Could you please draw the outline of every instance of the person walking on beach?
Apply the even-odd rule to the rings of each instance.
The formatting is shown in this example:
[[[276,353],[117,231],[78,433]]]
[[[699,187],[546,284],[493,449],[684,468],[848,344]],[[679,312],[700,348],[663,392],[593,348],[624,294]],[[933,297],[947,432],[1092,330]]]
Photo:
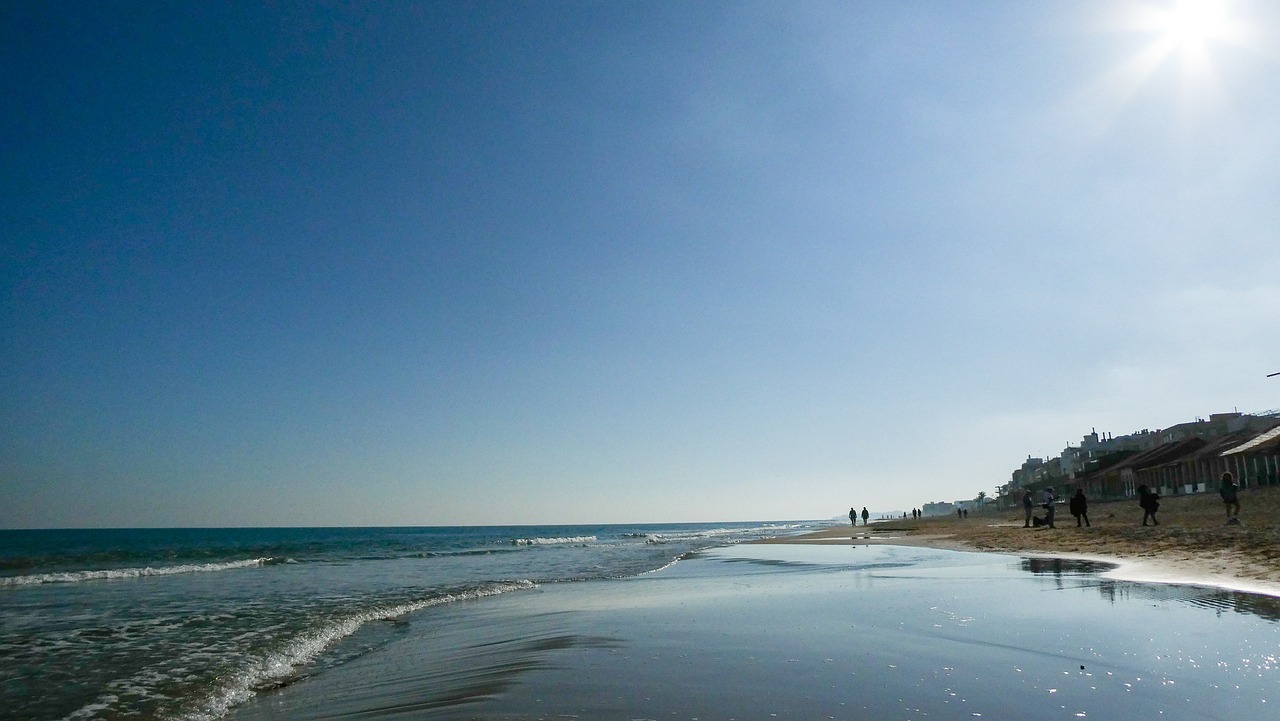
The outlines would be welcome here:
[[[1024,522],[1024,528],[1031,528],[1034,504],[1031,489],[1024,489],[1022,501],[1025,515]]]
[[[850,521],[855,528],[857,524],[857,511],[851,507],[849,513]]]
[[[1240,509],[1240,505],[1238,499],[1238,487],[1233,478],[1231,472],[1224,472],[1221,479],[1220,494],[1224,502],[1228,524],[1239,524],[1238,514]]]
[[[1159,494],[1150,490],[1145,484],[1139,486],[1137,490],[1139,497],[1139,504],[1144,512],[1142,525],[1147,527],[1149,518],[1154,525],[1160,525],[1155,515],[1159,507]]]
[[[1070,499],[1069,506],[1070,513],[1077,519],[1077,527],[1081,527],[1081,521],[1083,518],[1083,525],[1088,528],[1090,524],[1087,513],[1088,506],[1087,499],[1082,489],[1078,488],[1074,496]]]
[[[861,514],[864,526],[869,524],[869,513],[866,507],[863,507]]]

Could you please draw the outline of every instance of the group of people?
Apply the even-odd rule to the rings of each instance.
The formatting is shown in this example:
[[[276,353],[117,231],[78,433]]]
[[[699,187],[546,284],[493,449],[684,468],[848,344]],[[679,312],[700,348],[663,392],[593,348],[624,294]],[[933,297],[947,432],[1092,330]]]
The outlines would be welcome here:
[[[1221,478],[1219,492],[1224,504],[1228,525],[1238,525],[1240,506],[1238,495],[1239,488],[1230,472],[1224,472]],[[1156,515],[1159,508],[1159,494],[1150,489],[1145,485],[1140,485],[1137,489],[1139,497],[1139,504],[1144,512],[1142,526],[1148,525],[1148,520],[1154,525],[1160,525]]]
[[[850,507],[849,516],[852,525],[856,527],[858,524],[858,519],[859,515],[855,508]],[[869,513],[866,507],[863,507],[860,514],[864,526],[869,524]],[[913,508],[910,513],[913,520],[919,520],[923,514],[919,509]],[[904,512],[903,517],[905,518],[907,514]]]
[[[1043,525],[1055,529],[1055,510],[1058,499],[1052,487],[1044,488],[1041,506],[1046,512],[1045,519],[1034,518],[1035,503],[1030,489],[1024,490],[1022,501],[1025,513],[1024,528]],[[1239,512],[1238,487],[1230,472],[1223,472],[1219,491],[1226,509],[1227,523],[1233,525],[1239,524]],[[1143,510],[1142,526],[1159,525],[1157,517],[1160,495],[1145,484],[1137,487],[1139,507]],[[1077,489],[1075,495],[1070,498],[1068,509],[1077,520],[1077,527],[1090,526],[1088,515],[1088,502],[1083,489]]]
[[[1022,499],[1025,514],[1024,528],[1041,527],[1056,528],[1055,517],[1058,498],[1051,486],[1043,490],[1040,506],[1045,512],[1044,519],[1034,516],[1036,504],[1031,489],[1025,489]],[[1239,524],[1240,504],[1238,498],[1238,487],[1230,472],[1223,472],[1219,492],[1226,509],[1227,523],[1233,525]],[[1142,525],[1160,525],[1157,517],[1160,495],[1145,484],[1137,487],[1139,505],[1143,511]],[[1068,503],[1069,512],[1074,516],[1078,527],[1091,527],[1088,512],[1088,501],[1083,489],[1078,488]],[[853,526],[858,526],[859,511],[851,507],[848,515]],[[863,506],[860,515],[864,525],[868,525],[870,513]],[[914,507],[911,511],[912,518],[918,520],[924,514]],[[960,518],[967,517],[967,511],[958,508],[957,513]]]
[[[1025,513],[1024,528],[1033,528],[1033,520],[1038,521],[1034,525],[1041,525],[1056,529],[1055,517],[1058,498],[1052,487],[1048,487],[1043,490],[1041,507],[1047,512],[1043,521],[1034,517],[1035,504],[1030,489],[1025,489],[1022,501]],[[1068,507],[1070,512],[1076,519],[1078,527],[1087,527],[1091,526],[1088,516],[1088,501],[1082,489],[1077,489],[1075,495],[1070,498]]]

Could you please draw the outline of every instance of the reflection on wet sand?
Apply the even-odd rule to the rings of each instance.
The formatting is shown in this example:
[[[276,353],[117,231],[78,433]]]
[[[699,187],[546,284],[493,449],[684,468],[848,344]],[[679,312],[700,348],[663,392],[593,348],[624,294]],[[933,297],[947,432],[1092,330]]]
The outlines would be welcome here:
[[[1115,568],[1115,564],[1083,559],[1030,557],[1021,560],[1022,570],[1041,575],[1049,574],[1054,576],[1075,575],[1096,575]]]
[[[1095,577],[1089,585],[1095,586],[1102,597],[1112,602],[1145,599],[1167,602],[1179,602],[1223,612],[1231,611],[1260,617],[1270,621],[1280,621],[1280,598],[1232,590],[1186,584],[1140,583],[1102,578],[1101,574],[1116,568],[1116,564],[1084,559],[1030,557],[1019,560],[1020,569],[1037,575],[1051,575],[1057,579],[1059,588],[1068,587],[1065,579]],[[1084,584],[1078,582],[1069,585],[1077,588]]]
[[[707,551],[660,572],[621,580],[547,585],[525,593],[426,610],[407,618],[408,628],[379,650],[313,676],[240,708],[227,721],[277,719],[463,719],[868,718],[1159,718],[1171,721],[1271,718],[1280,671],[1278,610],[1273,599],[1200,587],[1151,584],[1106,578],[1111,564],[1070,559],[1030,558],[885,545],[744,545]]]

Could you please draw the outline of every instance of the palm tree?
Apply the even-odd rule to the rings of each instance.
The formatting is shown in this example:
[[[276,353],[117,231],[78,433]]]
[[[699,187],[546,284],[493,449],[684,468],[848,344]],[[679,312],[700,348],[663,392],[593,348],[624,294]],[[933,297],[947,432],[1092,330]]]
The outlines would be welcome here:
[[[979,503],[979,509],[983,509],[986,496],[985,491],[980,491],[977,495],[978,505]]]

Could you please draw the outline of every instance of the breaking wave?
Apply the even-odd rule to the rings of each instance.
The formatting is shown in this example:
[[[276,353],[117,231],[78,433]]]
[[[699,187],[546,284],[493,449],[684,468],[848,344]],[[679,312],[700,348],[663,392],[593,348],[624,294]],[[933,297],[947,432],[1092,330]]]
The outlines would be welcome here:
[[[549,538],[515,539],[512,540],[513,545],[523,546],[538,545],[554,545],[577,544],[579,545],[597,542],[597,536],[592,535],[590,536],[584,536]]]
[[[257,689],[269,688],[289,679],[300,668],[310,663],[340,640],[354,633],[366,623],[392,619],[434,606],[498,595],[503,593],[533,588],[537,585],[527,580],[495,583],[390,606],[374,609],[330,622],[317,629],[300,635],[281,650],[265,654],[257,658],[246,668],[231,677],[208,701],[203,709],[185,717],[183,721],[213,721],[226,715],[231,708],[244,702],[254,695]]]
[[[76,583],[86,581],[127,579],[180,574],[213,572],[290,562],[288,559],[258,558],[230,562],[199,564],[187,564],[170,566],[73,571],[69,572],[57,572],[6,577],[0,577],[0,587],[10,587],[58,583]]]

